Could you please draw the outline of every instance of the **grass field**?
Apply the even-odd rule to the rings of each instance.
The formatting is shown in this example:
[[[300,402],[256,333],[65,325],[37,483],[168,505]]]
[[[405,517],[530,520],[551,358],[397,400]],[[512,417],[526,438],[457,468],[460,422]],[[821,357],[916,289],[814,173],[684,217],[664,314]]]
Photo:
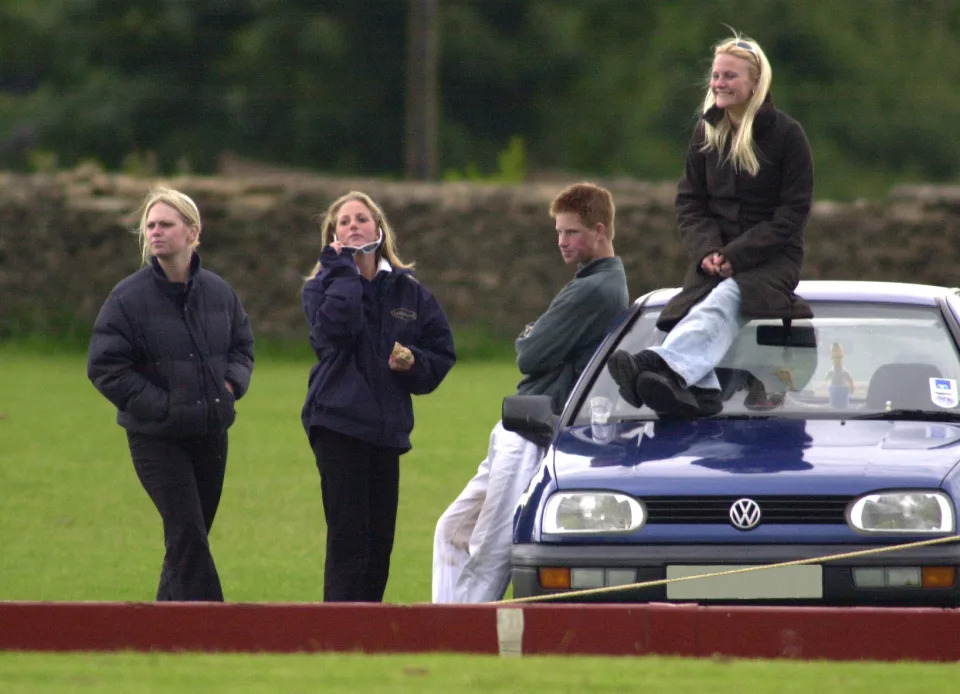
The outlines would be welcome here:
[[[114,409],[87,382],[82,352],[0,343],[0,557],[0,600],[89,601],[141,601],[153,598],[162,556],[160,519],[134,476],[122,430],[114,423]],[[55,654],[0,653],[0,692],[302,692],[311,691],[470,692],[589,691],[700,692],[917,692],[948,691],[957,677],[957,666],[930,664],[807,663],[718,659],[545,657],[506,658],[456,655],[367,656],[355,654],[289,655]],[[239,418],[231,433],[231,448],[223,500],[210,540],[229,602],[314,602],[321,598],[324,536],[318,475],[299,418],[310,360],[286,356],[259,356],[250,395],[239,403]],[[416,398],[417,418],[413,451],[402,458],[401,499],[396,546],[386,601],[405,604],[429,601],[432,534],[436,519],[473,473],[485,451],[489,432],[498,417],[501,397],[513,391],[518,376],[511,360],[460,362],[435,394]]]
[[[134,474],[123,431],[115,422],[115,410],[86,380],[84,355],[73,351],[38,353],[17,345],[0,345],[1,390],[0,400],[0,483],[4,505],[0,517],[3,557],[0,567],[0,600],[149,600],[154,596],[163,552],[160,519]],[[238,421],[231,430],[229,461],[221,505],[210,538],[227,601],[313,602],[321,599],[324,537],[319,477],[299,418],[310,361],[286,358],[259,358],[248,395],[238,405]],[[502,360],[459,363],[435,393],[415,398],[416,420],[412,451],[401,458],[401,490],[395,557],[385,600],[397,603],[429,602],[433,528],[438,517],[467,481],[485,453],[490,430],[498,418],[501,398],[514,389],[517,377],[514,364]]]
[[[929,664],[807,663],[779,661],[660,658],[534,657],[512,658],[456,655],[170,655],[166,654],[68,655],[0,654],[0,688],[6,694],[95,692],[99,694],[198,692],[205,694],[235,694],[271,692],[343,694],[367,693],[414,694],[545,692],[549,694],[611,692],[710,694],[824,694],[828,693],[857,694],[929,694],[954,690],[957,666]]]

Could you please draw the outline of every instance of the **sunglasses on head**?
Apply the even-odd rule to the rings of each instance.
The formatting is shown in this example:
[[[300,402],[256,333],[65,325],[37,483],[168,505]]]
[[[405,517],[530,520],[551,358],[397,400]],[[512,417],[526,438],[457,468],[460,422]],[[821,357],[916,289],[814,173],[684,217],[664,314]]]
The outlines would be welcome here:
[[[735,42],[735,46],[756,55],[757,51],[755,47],[751,44],[745,41],[739,40]]]

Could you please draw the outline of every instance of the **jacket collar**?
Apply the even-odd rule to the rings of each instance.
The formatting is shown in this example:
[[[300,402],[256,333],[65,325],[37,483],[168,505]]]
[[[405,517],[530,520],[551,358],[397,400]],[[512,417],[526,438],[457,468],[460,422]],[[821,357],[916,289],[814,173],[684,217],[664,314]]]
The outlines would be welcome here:
[[[588,276],[603,271],[609,266],[623,265],[619,256],[613,256],[598,259],[585,263],[579,264],[575,276],[578,278]]]
[[[188,281],[185,283],[175,283],[170,281],[165,274],[156,257],[151,256],[150,260],[151,274],[160,287],[165,291],[173,295],[186,291],[195,281],[200,268],[200,257],[195,250],[191,257]]]

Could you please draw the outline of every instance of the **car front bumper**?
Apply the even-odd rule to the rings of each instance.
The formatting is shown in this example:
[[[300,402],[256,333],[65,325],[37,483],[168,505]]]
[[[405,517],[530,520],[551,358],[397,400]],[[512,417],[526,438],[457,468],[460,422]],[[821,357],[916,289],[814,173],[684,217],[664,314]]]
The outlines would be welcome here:
[[[878,545],[571,545],[515,544],[512,551],[513,597],[524,598],[552,595],[551,601],[606,602],[687,602],[745,604],[879,605],[960,606],[960,586],[957,579],[960,563],[960,543],[952,543],[850,556],[855,553],[886,548]],[[954,568],[952,583],[933,587],[897,583],[879,586],[872,577],[912,575],[913,568],[926,577],[925,566]],[[594,578],[581,587],[588,593],[578,595],[577,584],[571,589],[543,588],[540,569],[571,570],[577,575]],[[753,567],[817,559],[809,565],[743,571],[743,567]],[[707,573],[727,575],[689,579],[681,576]],[[636,588],[634,584],[651,582],[655,584]],[[606,583],[597,576],[609,578]]]

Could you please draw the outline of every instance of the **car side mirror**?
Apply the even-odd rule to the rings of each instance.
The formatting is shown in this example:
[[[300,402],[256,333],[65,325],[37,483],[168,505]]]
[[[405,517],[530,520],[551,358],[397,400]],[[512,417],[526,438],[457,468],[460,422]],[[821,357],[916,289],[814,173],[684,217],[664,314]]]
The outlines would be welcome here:
[[[552,441],[556,424],[559,418],[553,411],[552,398],[546,395],[514,395],[503,398],[502,407],[502,424],[505,429],[515,433],[543,448],[547,447]]]
[[[814,326],[758,325],[756,329],[757,345],[774,346],[817,348],[817,336]]]

